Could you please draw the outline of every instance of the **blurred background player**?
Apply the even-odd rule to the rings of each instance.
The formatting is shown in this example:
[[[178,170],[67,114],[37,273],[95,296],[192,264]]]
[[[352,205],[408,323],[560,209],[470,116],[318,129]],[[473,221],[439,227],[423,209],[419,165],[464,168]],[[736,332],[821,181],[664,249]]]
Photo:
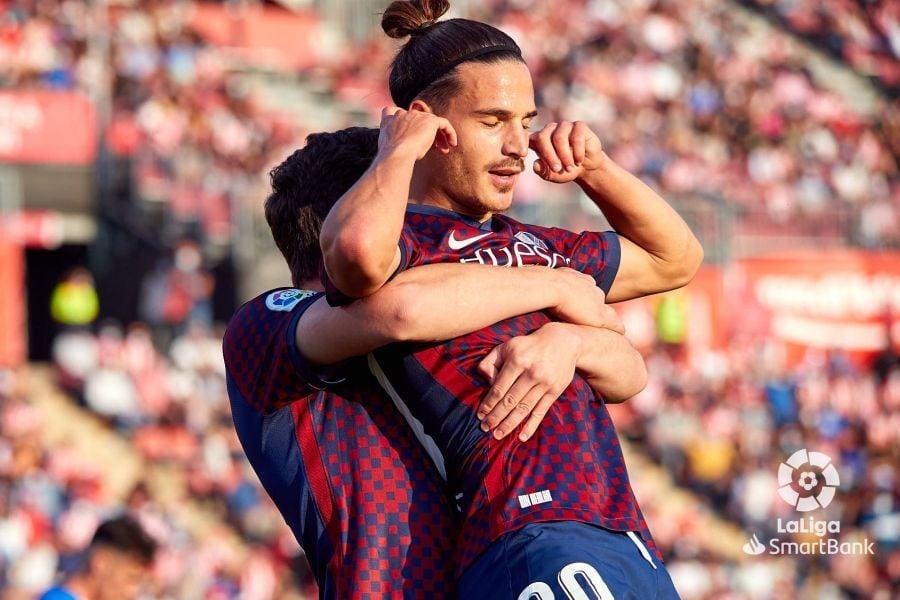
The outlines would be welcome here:
[[[130,517],[124,516],[103,522],[97,529],[80,559],[81,565],[72,573],[67,575],[61,584],[48,590],[40,596],[40,600],[135,600],[140,597],[142,584],[147,582],[157,549],[157,544],[144,530],[138,522]]]
[[[456,515],[443,494],[443,471],[439,474],[389,398],[382,393],[362,361],[325,369],[321,366],[365,353],[389,342],[424,342],[451,337],[519,313],[545,308],[588,326],[602,327],[614,341],[592,351],[605,353],[601,368],[587,370],[601,382],[629,380],[630,389],[598,384],[605,392],[623,399],[643,388],[644,370],[639,356],[621,334],[621,325],[590,278],[568,270],[525,269],[500,277],[489,267],[436,265],[406,272],[381,292],[347,309],[328,309],[321,295],[308,289],[282,289],[263,294],[239,309],[225,335],[225,355],[234,422],[248,458],[311,561],[322,597],[449,597],[453,595],[452,553],[457,538]],[[377,130],[355,128],[310,136],[307,146],[293,154],[272,173],[273,192],[266,203],[268,220],[277,243],[290,266],[295,286],[316,289],[318,227],[333,202],[357,180],[371,161],[377,146]],[[544,361],[541,385],[570,380],[574,367]],[[514,351],[509,363],[534,364]],[[565,355],[567,340],[564,335],[553,348]]]

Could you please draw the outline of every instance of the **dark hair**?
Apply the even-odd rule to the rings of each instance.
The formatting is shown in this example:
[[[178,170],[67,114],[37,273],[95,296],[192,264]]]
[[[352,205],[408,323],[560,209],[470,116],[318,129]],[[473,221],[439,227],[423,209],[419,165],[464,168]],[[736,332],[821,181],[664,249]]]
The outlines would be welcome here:
[[[295,151],[283,162],[270,172],[272,192],[265,201],[265,215],[275,242],[288,264],[294,285],[298,286],[304,281],[317,277],[321,254],[319,239],[322,222],[338,199],[351,188],[369,167],[377,151],[379,129],[352,127],[335,132],[310,134],[303,148]]]
[[[127,516],[123,516],[103,522],[97,529],[90,544],[90,549],[105,548],[134,557],[144,564],[149,565],[153,561],[157,546],[156,542],[149,536],[135,519]]]
[[[389,77],[389,86],[392,97],[397,106],[407,108],[417,98],[424,100],[439,112],[445,110],[447,100],[459,91],[459,82],[455,72],[456,67],[466,62],[496,63],[505,60],[513,60],[524,63],[520,49],[512,38],[495,27],[467,19],[438,20],[449,8],[449,0],[396,0],[383,13],[382,26],[385,33],[392,38],[410,37],[394,58]]]

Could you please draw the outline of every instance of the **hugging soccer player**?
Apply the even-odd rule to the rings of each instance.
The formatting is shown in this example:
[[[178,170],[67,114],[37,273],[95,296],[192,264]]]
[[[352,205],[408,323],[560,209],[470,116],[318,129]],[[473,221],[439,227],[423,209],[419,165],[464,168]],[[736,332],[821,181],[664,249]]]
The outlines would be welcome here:
[[[378,154],[367,172],[333,209],[321,228],[328,294],[335,304],[369,295],[397,273],[414,266],[447,262],[498,267],[567,266],[591,275],[612,302],[676,288],[689,282],[702,260],[702,249],[685,223],[663,199],[605,155],[598,137],[582,122],[551,123],[535,134],[526,131],[537,113],[530,73],[514,40],[491,26],[463,19],[437,20],[447,9],[446,1],[393,3],[384,14],[383,27],[393,37],[410,37],[391,65],[390,89],[397,106],[383,111]],[[443,466],[462,512],[462,530],[456,554],[460,598],[527,598],[578,597],[588,585],[601,597],[677,597],[631,490],[617,435],[604,401],[585,376],[578,372],[558,399],[522,384],[516,373],[494,374],[491,363],[503,364],[502,352],[494,350],[510,338],[545,329],[553,318],[542,311],[505,320],[445,343],[426,346],[389,346],[375,352],[370,365],[384,388],[410,417],[437,464]],[[580,234],[522,224],[500,214],[510,206],[514,186],[529,148],[537,152],[536,172],[549,182],[578,184],[605,214],[615,231]],[[511,436],[493,411],[519,405],[547,415],[532,436]]]

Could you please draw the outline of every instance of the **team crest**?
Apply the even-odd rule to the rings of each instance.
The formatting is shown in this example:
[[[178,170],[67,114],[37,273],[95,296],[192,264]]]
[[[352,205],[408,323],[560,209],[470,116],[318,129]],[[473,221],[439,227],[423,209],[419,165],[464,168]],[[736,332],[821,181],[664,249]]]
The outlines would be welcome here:
[[[289,312],[302,300],[315,294],[315,292],[309,290],[291,289],[285,289],[270,293],[266,299],[266,307],[273,311],[280,311]]]
[[[546,251],[548,248],[546,244],[539,238],[529,232],[521,231],[517,233],[516,232],[515,237],[519,240],[532,246],[540,248]]]

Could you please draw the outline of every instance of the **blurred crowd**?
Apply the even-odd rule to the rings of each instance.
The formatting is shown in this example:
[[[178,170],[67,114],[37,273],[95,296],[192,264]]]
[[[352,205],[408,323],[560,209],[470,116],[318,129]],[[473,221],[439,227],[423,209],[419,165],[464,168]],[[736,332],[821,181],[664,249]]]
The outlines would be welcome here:
[[[472,17],[499,25],[520,43],[534,75],[542,120],[577,119],[587,121],[599,135],[607,151],[621,165],[645,179],[671,199],[708,198],[737,212],[736,227],[761,235],[774,230],[813,235],[836,227],[847,241],[870,247],[900,244],[900,181],[897,158],[900,154],[900,101],[886,96],[878,100],[871,115],[854,110],[845,98],[815,81],[808,67],[810,52],[787,33],[768,27],[756,27],[736,13],[735,4],[710,0],[587,1],[495,0],[474,4]],[[374,114],[386,100],[383,80],[391,55],[391,46],[376,37],[361,51],[348,52],[339,66],[327,74],[340,99],[365,98]],[[559,188],[525,178],[517,191],[518,208],[540,215],[539,204],[569,200]],[[573,205],[561,219],[574,228],[585,225],[585,216]],[[888,8],[881,10],[893,32],[899,24]]]
[[[874,555],[756,557],[742,569],[727,568],[696,542],[702,536],[700,512],[676,520],[667,515],[665,500],[652,499],[645,511],[681,593],[690,598],[729,598],[728,590],[740,590],[750,598],[890,598],[900,575],[900,476],[897,469],[900,440],[900,361],[895,353],[886,351],[870,370],[856,367],[842,353],[810,350],[800,364],[788,369],[776,340],[761,337],[736,339],[727,350],[688,355],[677,345],[658,344],[646,350],[650,382],[647,389],[614,414],[619,430],[660,463],[679,485],[691,490],[705,507],[739,526],[747,542],[755,534],[764,545],[770,540],[816,542],[815,534],[778,532],[778,520],[809,519],[777,495],[779,465],[802,448],[827,454],[839,470],[840,484],[836,500],[813,518],[840,521],[840,533],[830,535],[844,542],[874,541]]]
[[[157,350],[145,325],[136,323],[124,331],[113,323],[102,324],[96,334],[85,328],[73,328],[59,335],[54,344],[55,381],[82,409],[83,420],[71,424],[86,433],[97,419],[105,432],[125,442],[137,456],[128,461],[101,447],[105,458],[101,464],[86,462],[70,444],[50,444],[43,432],[46,413],[38,409],[47,386],[30,385],[26,372],[3,372],[0,393],[0,565],[0,599],[31,598],[68,571],[100,522],[123,509],[138,519],[160,546],[147,598],[253,599],[304,598],[311,581],[302,552],[245,460],[231,422],[225,386],[220,331],[211,331],[194,321],[163,354]],[[116,495],[108,480],[112,471],[130,483],[124,495]]]
[[[900,91],[900,5],[894,2],[882,2],[875,0],[827,0],[823,1],[743,0],[746,4],[756,7],[773,16],[791,31],[805,37],[817,47],[822,48],[850,64],[853,68],[875,79],[895,95]]]
[[[709,0],[564,1],[493,0],[471,5],[472,16],[499,25],[519,41],[534,72],[543,120],[578,119],[589,121],[614,159],[675,199],[704,197],[737,210],[737,224],[760,234],[785,224],[801,233],[820,233],[823,227],[845,227],[848,241],[870,247],[900,244],[900,100],[886,91],[867,115],[851,107],[846,98],[815,79],[808,68],[810,51],[787,31],[753,25],[732,3]],[[72,0],[15,0],[0,3],[0,86],[20,88],[34,86],[85,90],[111,89],[110,125],[106,141],[113,155],[129,158],[139,202],[131,210],[154,214],[178,234],[193,226],[207,243],[230,243],[235,210],[258,204],[262,172],[319,125],[313,113],[292,122],[260,108],[260,101],[234,78],[234,55],[205,42],[192,25],[194,1],[156,0],[116,5],[109,15],[111,73],[106,71],[88,42],[99,25],[88,4]],[[886,83],[897,69],[897,3],[831,1],[825,6],[809,2],[756,2],[785,16],[785,24],[826,49],[840,46],[849,66],[866,75],[882,63]],[[334,101],[367,111],[373,121],[389,99],[384,80],[394,45],[377,31],[370,40],[340,45],[341,50],[300,76],[332,91]],[[524,213],[540,204],[568,200],[562,220],[575,227],[585,221],[565,191],[526,179],[517,195]],[[357,124],[348,112],[345,124]]]
[[[257,201],[261,175],[270,161],[269,153],[276,143],[293,141],[292,128],[259,108],[255,98],[235,82],[228,54],[220,47],[207,44],[192,26],[194,2],[173,0],[109,3],[112,7],[105,16],[92,7],[98,4],[74,0],[5,0],[0,3],[0,88],[77,90],[106,103],[108,125],[105,142],[114,159],[123,159],[134,193],[116,217],[158,226],[168,236],[176,237],[188,232],[200,236],[205,245],[220,246],[231,243],[235,207]]]
[[[535,72],[539,105],[549,109],[548,120],[581,119],[592,123],[612,158],[671,197],[699,195],[730,203],[751,222],[761,214],[767,217],[760,225],[786,223],[802,229],[813,227],[848,209],[859,215],[853,234],[857,242],[872,247],[900,241],[900,183],[897,160],[900,150],[900,104],[882,101],[871,117],[854,112],[841,97],[817,84],[807,67],[808,55],[783,32],[754,28],[736,14],[734,4],[709,0],[601,2],[570,1],[551,3],[522,0],[487,3],[492,9],[482,16],[500,24],[520,42]]]

